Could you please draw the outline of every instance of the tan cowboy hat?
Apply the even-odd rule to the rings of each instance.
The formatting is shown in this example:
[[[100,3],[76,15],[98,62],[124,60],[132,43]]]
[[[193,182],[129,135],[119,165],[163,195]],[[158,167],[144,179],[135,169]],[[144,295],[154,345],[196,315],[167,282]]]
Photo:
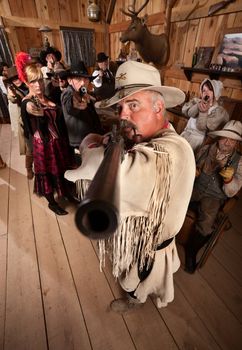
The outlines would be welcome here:
[[[127,97],[139,91],[148,90],[156,91],[160,93],[163,97],[165,102],[165,107],[168,108],[184,103],[185,96],[184,92],[179,89],[174,87],[164,86],[161,85],[161,80],[159,71],[153,66],[146,64],[134,61],[127,61],[119,66],[116,74],[115,81],[115,95],[109,99],[104,100],[96,103],[95,106],[98,108],[105,108],[113,105],[117,103]]]
[[[242,124],[240,121],[234,120],[230,120],[230,121],[226,123],[222,130],[212,131],[214,132],[209,132],[208,135],[212,137],[223,137],[228,138],[239,141],[242,141]]]

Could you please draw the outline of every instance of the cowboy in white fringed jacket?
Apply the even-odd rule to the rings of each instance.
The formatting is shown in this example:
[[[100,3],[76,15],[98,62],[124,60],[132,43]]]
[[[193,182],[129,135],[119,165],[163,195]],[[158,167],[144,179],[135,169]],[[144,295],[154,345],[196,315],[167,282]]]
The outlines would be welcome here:
[[[183,223],[192,191],[195,174],[195,162],[193,152],[187,141],[176,133],[165,117],[165,108],[177,105],[184,101],[184,93],[177,88],[162,86],[159,71],[150,65],[132,61],[127,61],[120,66],[116,74],[116,93],[111,99],[100,102],[100,107],[104,108],[117,104],[120,109],[120,119],[127,120],[131,125],[124,130],[126,138],[130,140],[134,137],[134,128],[141,137],[125,154],[120,167],[120,225],[118,230],[109,240],[99,240],[101,267],[104,263],[104,255],[107,250],[112,260],[113,274],[119,281],[121,286],[127,293],[127,298],[115,299],[111,304],[111,310],[118,312],[124,312],[145,302],[149,295],[155,295],[158,307],[166,306],[174,297],[173,273],[177,271],[180,265],[174,237],[179,231]],[[83,163],[78,169],[66,172],[65,177],[69,180],[77,183],[79,179],[91,180],[100,162],[99,156],[103,157],[103,135],[89,135],[83,141],[81,146]],[[94,148],[92,143],[96,143],[98,147]]]

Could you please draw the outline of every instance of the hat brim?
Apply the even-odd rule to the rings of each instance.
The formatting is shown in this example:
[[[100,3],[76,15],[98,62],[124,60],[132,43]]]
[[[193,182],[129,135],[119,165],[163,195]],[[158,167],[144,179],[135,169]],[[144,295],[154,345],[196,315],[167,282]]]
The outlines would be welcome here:
[[[109,59],[109,57],[108,55],[105,59],[104,57],[101,59],[97,59],[97,61],[95,62],[100,63],[104,62]]]
[[[218,131],[213,131],[208,133],[209,136],[213,138],[218,137],[223,137],[232,139],[238,141],[242,141],[242,137],[241,137],[234,132],[233,131],[225,130],[216,130]]]
[[[114,96],[109,99],[108,99],[101,101],[95,103],[95,107],[98,108],[106,108],[118,103],[127,97],[132,95],[138,92],[143,91],[149,90],[150,91],[155,91],[159,93],[163,96],[165,104],[165,107],[168,108],[174,107],[183,103],[185,99],[185,93],[179,89],[174,87],[164,86],[146,86],[146,87],[139,88],[141,87],[135,87],[123,88],[116,92]]]
[[[87,78],[91,81],[93,80],[98,76],[94,76],[94,77],[90,75],[79,73],[74,73],[70,71],[66,71],[66,77],[69,78],[80,77]]]
[[[17,80],[18,79],[18,75],[14,75],[16,76],[9,77],[4,80],[4,83],[10,83],[14,80]]]

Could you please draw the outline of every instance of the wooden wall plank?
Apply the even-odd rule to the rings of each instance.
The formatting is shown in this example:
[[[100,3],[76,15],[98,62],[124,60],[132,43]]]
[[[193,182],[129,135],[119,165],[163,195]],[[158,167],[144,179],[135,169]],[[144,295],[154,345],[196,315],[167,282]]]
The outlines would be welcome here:
[[[0,12],[1,16],[11,16],[12,12],[11,14],[11,9],[9,3],[9,1],[7,0],[2,0],[0,3]]]
[[[196,41],[198,28],[199,21],[197,20],[191,20],[193,21],[189,21],[189,25],[187,30],[186,45],[184,51],[183,60],[184,66],[188,67],[192,65],[192,60],[193,54],[197,45]]]
[[[32,48],[38,48],[42,47],[43,44],[42,37],[41,33],[39,32],[37,28],[29,28],[19,27],[15,29],[18,37],[18,41],[22,51],[29,52],[29,49]]]
[[[41,25],[46,24],[48,24],[44,22],[50,18],[52,17],[50,16],[49,15],[49,8],[48,4],[50,0],[40,0],[36,1],[36,9],[38,16],[39,19],[41,19]],[[20,16],[20,13],[18,13],[17,16]]]
[[[82,24],[84,23],[88,23],[87,12],[87,1],[85,0],[80,0],[79,6],[80,10],[80,23]]]
[[[11,158],[10,186],[11,185],[10,197],[8,243],[8,250],[7,263],[8,267],[7,274],[6,316],[5,335],[5,349],[17,349],[21,350],[28,349],[47,349],[42,303],[40,291],[40,285],[35,247],[35,242],[33,230],[32,216],[29,198],[28,180],[18,169],[22,169],[22,165],[17,162],[25,162],[16,152]],[[16,144],[16,150],[18,141],[15,137],[12,142]]]
[[[36,7],[35,0],[23,0],[24,17],[37,18],[38,16]]]
[[[51,15],[50,16],[51,20],[54,21],[60,22],[60,14],[59,1],[57,0],[52,0],[48,2],[48,11]]]
[[[61,23],[62,22],[72,22],[72,15],[70,6],[70,2],[68,0],[68,2],[64,0],[59,0],[60,16]]]
[[[171,17],[172,22],[181,21],[187,20],[187,17],[190,13],[189,20],[194,19],[200,18],[204,18],[208,16],[208,12],[210,5],[217,2],[216,0],[212,2],[201,0],[199,0],[199,5],[206,4],[192,12],[196,5],[196,2],[191,2],[190,0],[188,4],[182,4],[179,2],[174,8],[172,12],[172,19]],[[239,1],[234,2],[236,3],[231,3],[230,5],[216,13],[216,16],[224,14],[237,12],[242,11],[242,3]]]
[[[70,6],[71,21],[74,22],[78,22],[80,21],[79,4],[79,0],[73,0],[69,2]],[[66,4],[66,1],[65,2]]]
[[[14,16],[18,16],[20,14],[24,14],[24,9],[23,5],[22,0],[8,0],[10,9],[11,11],[11,15]]]
[[[242,11],[241,9],[239,13],[236,13],[235,21],[234,22],[233,27],[242,27]]]

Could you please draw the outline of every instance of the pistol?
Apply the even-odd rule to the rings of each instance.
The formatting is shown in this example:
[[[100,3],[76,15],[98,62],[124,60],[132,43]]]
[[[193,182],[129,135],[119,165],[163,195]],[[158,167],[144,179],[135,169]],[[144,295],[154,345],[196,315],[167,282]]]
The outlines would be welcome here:
[[[79,89],[79,93],[82,98],[87,92],[87,88],[84,86],[83,86]]]

